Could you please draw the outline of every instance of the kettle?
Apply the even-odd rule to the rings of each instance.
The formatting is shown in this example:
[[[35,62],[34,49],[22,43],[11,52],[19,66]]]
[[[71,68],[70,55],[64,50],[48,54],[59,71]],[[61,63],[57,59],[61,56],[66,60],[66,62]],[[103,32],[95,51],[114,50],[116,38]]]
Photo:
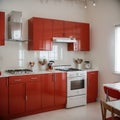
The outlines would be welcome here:
[[[48,65],[48,69],[51,70],[53,70],[54,62],[55,61],[50,60],[52,61],[49,61]]]
[[[84,61],[84,65],[85,69],[90,69],[91,68],[91,64],[90,61]]]

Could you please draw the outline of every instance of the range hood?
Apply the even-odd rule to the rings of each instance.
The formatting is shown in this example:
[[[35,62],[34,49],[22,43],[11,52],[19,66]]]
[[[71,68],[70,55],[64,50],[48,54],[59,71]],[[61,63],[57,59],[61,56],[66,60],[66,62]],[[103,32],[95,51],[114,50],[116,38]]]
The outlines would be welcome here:
[[[17,11],[13,11],[9,14],[8,19],[8,40],[21,41],[26,41],[22,39],[22,12]]]
[[[62,43],[75,43],[76,41],[76,39],[75,38],[71,38],[61,37],[53,37],[53,42]]]

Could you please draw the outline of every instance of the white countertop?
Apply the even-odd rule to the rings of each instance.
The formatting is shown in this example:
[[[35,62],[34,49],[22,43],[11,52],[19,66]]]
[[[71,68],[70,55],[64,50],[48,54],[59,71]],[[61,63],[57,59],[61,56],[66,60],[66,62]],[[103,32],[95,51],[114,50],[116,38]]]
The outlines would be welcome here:
[[[48,70],[44,71],[38,71],[24,74],[12,74],[5,72],[1,72],[2,74],[1,73],[0,77],[5,77],[16,76],[29,75],[42,74],[56,73],[60,73],[65,71],[52,70],[46,71]]]
[[[102,85],[105,86],[109,88],[116,89],[114,90],[120,91],[120,82],[116,83],[110,83]]]
[[[29,73],[23,74],[12,74],[2,71],[0,77],[5,77],[16,76],[29,75],[41,74],[45,74],[54,73],[67,72],[65,71],[52,70],[47,70],[45,71],[37,71]],[[96,69],[84,69],[82,70],[88,72],[93,71],[99,71]]]

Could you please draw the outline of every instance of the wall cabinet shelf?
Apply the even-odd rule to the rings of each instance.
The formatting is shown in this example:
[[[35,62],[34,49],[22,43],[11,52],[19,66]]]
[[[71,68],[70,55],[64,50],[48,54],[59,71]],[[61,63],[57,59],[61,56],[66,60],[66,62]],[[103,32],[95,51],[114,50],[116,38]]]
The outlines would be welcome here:
[[[47,19],[34,17],[30,19],[29,18],[28,25],[28,39],[29,37],[28,44],[28,49],[31,50],[52,50],[52,46],[53,40],[52,42],[53,37],[72,37],[77,39],[77,42],[75,43],[69,43],[68,46],[68,51],[88,51],[90,50],[89,29],[89,24],[85,23],[83,23],[68,21],[59,20]]]
[[[5,39],[5,12],[0,12],[0,45],[4,45]]]

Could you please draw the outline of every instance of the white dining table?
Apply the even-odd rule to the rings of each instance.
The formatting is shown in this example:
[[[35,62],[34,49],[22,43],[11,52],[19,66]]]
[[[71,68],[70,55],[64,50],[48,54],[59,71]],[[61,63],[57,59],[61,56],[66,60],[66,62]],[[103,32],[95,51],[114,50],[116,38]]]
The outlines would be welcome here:
[[[112,107],[120,111],[120,100],[114,100],[116,101],[113,101],[105,102]]]
[[[116,90],[120,92],[120,82],[116,82],[118,83],[110,83],[102,85],[112,89]]]

